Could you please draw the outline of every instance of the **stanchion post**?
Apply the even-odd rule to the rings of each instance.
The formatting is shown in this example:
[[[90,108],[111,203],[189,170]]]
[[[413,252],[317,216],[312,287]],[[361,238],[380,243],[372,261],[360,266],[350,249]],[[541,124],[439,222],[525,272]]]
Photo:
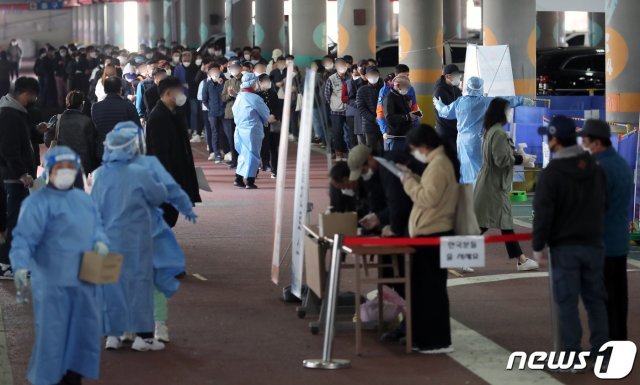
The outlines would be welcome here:
[[[303,361],[304,368],[319,369],[335,369],[346,368],[350,366],[350,361],[341,359],[332,359],[332,346],[334,334],[334,328],[338,286],[340,270],[340,261],[344,237],[342,234],[336,234],[334,238],[331,263],[326,307],[325,330],[323,346],[323,354],[322,359],[308,359]]]
[[[557,305],[554,298],[554,289],[552,267],[552,257],[551,252],[552,251],[548,250],[548,264],[549,278],[550,300],[551,319],[552,333],[553,347],[553,351],[559,352],[560,350],[559,322]]]

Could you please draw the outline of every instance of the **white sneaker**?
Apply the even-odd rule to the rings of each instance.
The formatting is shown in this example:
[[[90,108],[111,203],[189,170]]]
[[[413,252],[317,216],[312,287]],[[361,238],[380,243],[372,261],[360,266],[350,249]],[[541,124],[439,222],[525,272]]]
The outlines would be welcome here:
[[[169,343],[170,341],[168,328],[165,322],[161,321],[156,321],[155,324],[155,331],[154,335],[155,339],[161,342],[165,343]]]
[[[136,351],[142,352],[151,351],[159,351],[165,349],[165,344],[155,339],[142,339],[141,337],[137,336],[131,348]]]
[[[0,263],[0,280],[13,280],[13,273],[12,268],[10,264],[4,264]]]
[[[443,348],[426,350],[417,350],[418,353],[423,354],[432,354],[430,355],[437,354],[446,354],[454,352],[455,350],[452,345]]]
[[[463,267],[461,270],[464,272],[468,273],[472,273],[476,271],[472,268],[470,267]]]
[[[531,259],[527,258],[527,260],[523,263],[517,263],[517,271],[524,271],[535,270],[539,269],[539,264],[535,261]]]
[[[232,161],[232,153],[230,152],[225,154],[223,159],[224,159],[225,162],[229,162]]]
[[[106,339],[105,348],[108,350],[117,350],[121,348],[122,346],[122,342],[121,342],[119,337],[112,336],[108,336]]]
[[[128,342],[130,343],[134,341],[136,336],[135,333],[125,333],[120,337],[120,341],[123,343]]]
[[[213,153],[211,153],[208,158],[209,161],[211,161],[215,160],[215,154]]]
[[[190,143],[198,143],[202,142],[202,140],[200,136],[196,134],[197,135],[193,135],[190,141]]]

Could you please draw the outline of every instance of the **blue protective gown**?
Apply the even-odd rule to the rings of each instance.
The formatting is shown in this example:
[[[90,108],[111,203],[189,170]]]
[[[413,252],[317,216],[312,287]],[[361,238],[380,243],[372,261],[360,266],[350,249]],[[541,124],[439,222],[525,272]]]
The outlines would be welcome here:
[[[236,174],[248,178],[256,178],[261,159],[260,154],[262,143],[264,136],[264,126],[268,123],[269,109],[261,97],[255,93],[243,91],[239,93],[232,108],[234,119],[236,126],[234,137],[236,151],[239,153]]]
[[[482,138],[483,134],[482,125],[484,117],[489,105],[495,97],[464,95],[448,105],[441,107],[436,106],[439,116],[445,119],[457,119],[457,149],[458,155],[461,165],[461,183],[466,184],[474,184],[479,173],[482,163]],[[507,100],[514,108],[523,104],[526,98],[522,97],[500,97]]]
[[[87,378],[97,379],[99,374],[102,328],[100,306],[96,292],[97,286],[80,281],[78,277],[83,253],[94,248],[96,241],[108,243],[96,204],[84,191],[77,189],[61,191],[47,186],[29,196],[22,204],[19,220],[13,233],[14,237],[10,254],[13,270],[27,269],[31,271],[32,294],[36,332],[35,341],[27,375],[28,381],[35,385],[49,385],[58,383],[67,371],[71,370]]]
[[[154,330],[153,303],[154,276],[153,269],[153,242],[152,238],[156,217],[155,208],[167,200],[168,193],[164,185],[155,179],[153,172],[133,161],[135,155],[126,155],[119,152],[105,154],[103,165],[94,172],[94,182],[91,194],[103,216],[105,230],[111,242],[111,250],[124,256],[124,260],[119,283],[101,286],[100,291],[103,302],[104,336],[119,336],[126,332],[149,332]]]
[[[155,287],[169,299],[178,291],[179,281],[174,277],[185,270],[185,256],[177,241],[173,232],[164,220],[162,210],[158,208],[154,210],[153,237],[153,256],[154,278]],[[171,204],[182,214],[186,214],[192,212],[192,202],[187,194],[167,171],[155,156],[145,156],[139,155],[134,158],[133,162],[151,171],[156,181],[164,185],[168,192],[167,202]]]

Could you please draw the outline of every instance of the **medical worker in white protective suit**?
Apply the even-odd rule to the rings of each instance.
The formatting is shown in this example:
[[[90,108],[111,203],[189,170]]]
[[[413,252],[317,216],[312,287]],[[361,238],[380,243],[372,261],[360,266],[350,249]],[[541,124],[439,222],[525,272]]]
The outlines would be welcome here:
[[[95,285],[80,281],[78,277],[84,252],[92,250],[105,257],[109,252],[108,243],[98,209],[89,195],[73,186],[77,176],[81,172],[81,162],[79,156],[66,146],[57,146],[48,151],[44,157],[46,187],[32,194],[23,202],[10,253],[10,258],[15,274],[14,282],[19,292],[24,292],[28,283],[27,275],[31,271],[32,294],[35,323],[35,342],[27,374],[28,381],[35,385],[80,385],[83,377],[98,379],[100,362],[101,313]]]
[[[172,297],[178,291],[179,283],[175,276],[185,271],[185,257],[172,230],[163,219],[163,211],[158,207],[155,211],[155,218],[153,228],[153,240],[154,292],[154,304],[155,338],[162,342],[169,342],[169,335],[166,323],[168,316],[168,306],[167,299]],[[144,131],[132,121],[118,123],[114,128],[113,132],[121,132],[129,141],[135,139],[128,148],[121,150],[133,155],[133,162],[152,171],[155,179],[164,185],[168,192],[167,203],[171,204],[191,222],[195,224],[197,216],[193,211],[191,200],[187,194],[167,171],[155,156],[146,156]],[[107,152],[112,151],[107,148]]]
[[[241,91],[238,95],[232,108],[236,128],[234,136],[235,148],[239,155],[234,186],[250,189],[256,189],[255,180],[260,166],[261,158],[260,154],[262,143],[264,136],[264,127],[269,121],[269,109],[262,98],[255,93],[258,87],[258,78],[253,72],[242,76]]]
[[[461,165],[461,183],[468,184],[474,184],[482,165],[482,139],[483,133],[482,124],[485,113],[494,97],[484,96],[484,81],[478,77],[470,77],[465,83],[466,94],[457,99],[453,103],[446,105],[439,99],[433,98],[434,105],[440,117],[446,119],[457,119],[457,147],[458,155]],[[528,106],[536,106],[533,100],[522,97],[502,97],[507,100],[513,108],[523,105]]]
[[[156,219],[156,208],[168,199],[167,188],[155,178],[153,171],[132,161],[137,155],[130,150],[133,145],[137,146],[138,139],[120,131],[111,131],[106,138],[103,165],[94,172],[93,181],[92,196],[103,218],[105,231],[110,241],[111,249],[124,257],[120,279],[117,283],[100,286],[99,294],[103,302],[103,311],[104,333],[107,337],[106,349],[118,349],[121,345],[120,337],[126,333],[136,333],[131,349],[138,351],[160,350],[164,349],[164,344],[154,338],[153,298],[154,282],[153,255],[153,231]]]

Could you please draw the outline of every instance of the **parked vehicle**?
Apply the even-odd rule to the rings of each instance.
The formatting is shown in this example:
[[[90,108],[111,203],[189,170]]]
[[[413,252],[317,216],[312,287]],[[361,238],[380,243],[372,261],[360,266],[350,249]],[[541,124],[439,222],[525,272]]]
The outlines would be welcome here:
[[[605,49],[586,47],[567,47],[537,51],[537,71],[538,95],[604,95],[605,87]]]

